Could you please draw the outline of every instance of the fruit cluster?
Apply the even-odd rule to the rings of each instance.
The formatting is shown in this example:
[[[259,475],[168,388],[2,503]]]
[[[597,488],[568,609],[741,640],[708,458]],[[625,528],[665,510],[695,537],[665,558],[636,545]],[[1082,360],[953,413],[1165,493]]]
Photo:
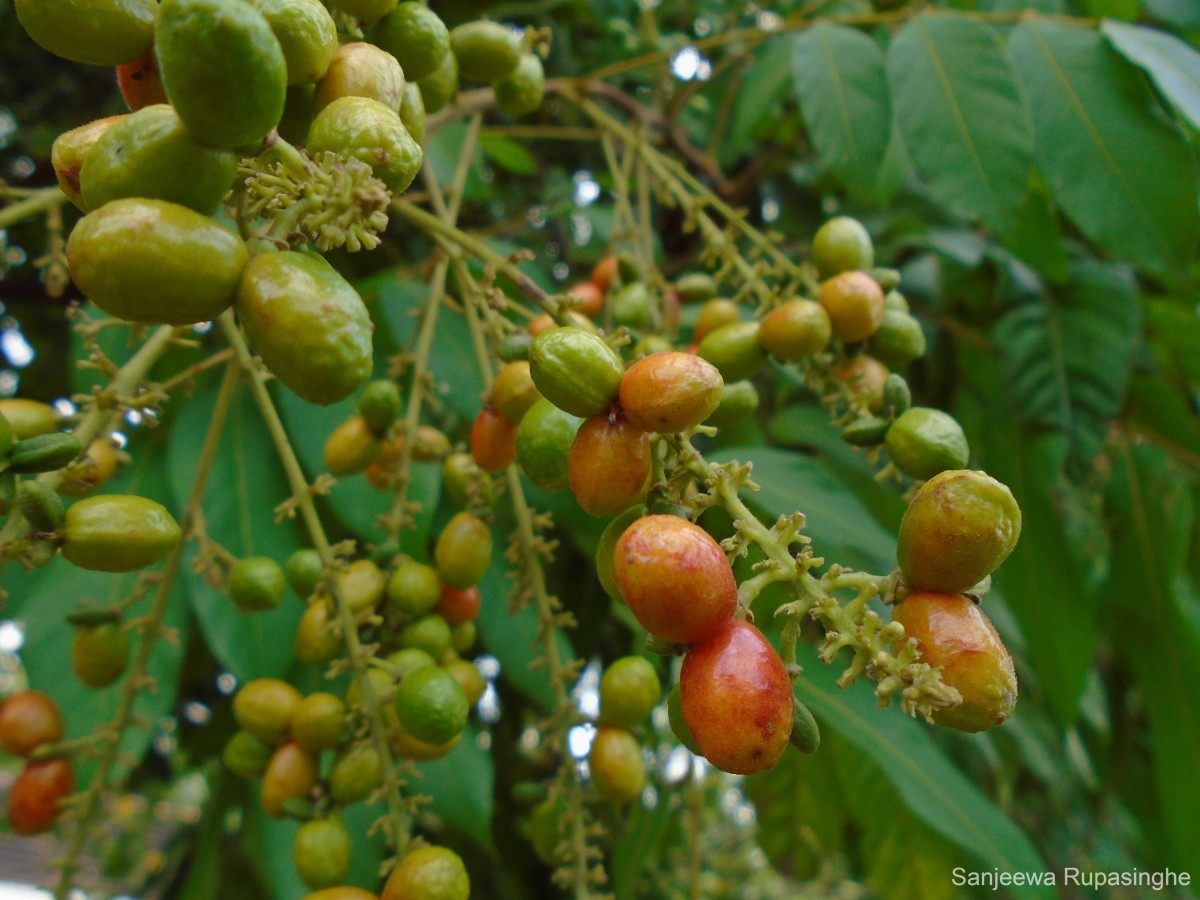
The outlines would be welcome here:
[[[36,834],[53,828],[61,811],[61,802],[74,792],[74,768],[68,756],[47,754],[64,736],[61,710],[51,697],[33,690],[26,690],[9,696],[0,705],[0,746],[14,755],[26,759],[25,767],[9,791],[7,797],[8,822],[15,832],[22,835]]]

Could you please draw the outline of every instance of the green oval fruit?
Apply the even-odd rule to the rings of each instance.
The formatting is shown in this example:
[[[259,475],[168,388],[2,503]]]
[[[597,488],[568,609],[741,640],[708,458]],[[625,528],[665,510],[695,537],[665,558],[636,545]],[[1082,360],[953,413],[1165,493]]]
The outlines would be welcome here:
[[[885,295],[894,291],[899,285],[901,281],[901,273],[897,270],[893,268],[878,267],[868,268],[867,274],[879,284]]]
[[[882,323],[868,341],[867,349],[876,358],[891,368],[902,368],[925,355],[926,341],[920,322],[906,312],[885,309]]]
[[[740,317],[739,307],[734,301],[723,298],[715,298],[707,301],[701,306],[693,327],[693,341],[698,343],[702,341],[710,334],[724,326],[737,323]]]
[[[312,594],[321,578],[323,567],[320,555],[315,549],[308,548],[295,551],[289,558],[286,564],[285,573],[288,582],[301,598],[307,598]]]
[[[155,49],[162,83],[169,99],[188,131],[198,140],[219,147],[236,148],[259,143],[281,120],[289,75],[283,51],[266,18],[250,4],[234,0],[162,0],[155,37]]]
[[[401,410],[403,403],[398,386],[393,381],[381,379],[370,382],[359,399],[359,412],[368,428],[378,436],[382,437],[395,421]]]
[[[293,861],[298,874],[309,888],[316,889],[331,887],[342,883],[349,875],[352,852],[351,838],[347,829],[340,817],[333,815],[325,818],[311,820],[301,825],[295,836],[293,844]]]
[[[260,678],[244,683],[233,699],[233,714],[240,728],[270,744],[278,743],[289,731],[293,717],[302,700],[300,693],[290,683],[274,678]]]
[[[758,408],[760,400],[758,391],[750,380],[742,380],[724,385],[719,405],[703,423],[718,428],[731,428],[753,415]]]
[[[857,220],[850,217],[842,216],[829,220],[820,227],[815,235],[812,248],[812,258],[821,279],[826,279],[846,271],[870,269],[874,264],[874,249],[872,239],[864,226]]]
[[[396,693],[395,706],[402,727],[406,733],[419,740],[436,745],[444,744],[461,733],[466,724],[470,707],[466,696],[459,684],[450,674],[439,668],[428,667],[411,673],[401,681]]]
[[[790,744],[804,754],[809,755],[817,751],[820,745],[820,734],[819,727],[810,710],[798,699],[794,699],[795,709],[791,734],[789,740]]]
[[[470,895],[470,880],[461,858],[451,850],[443,847],[425,846],[408,853],[390,875],[381,896],[381,900],[467,900]]]
[[[846,442],[854,446],[863,447],[877,446],[883,443],[891,424],[888,419],[873,417],[859,418],[852,422],[843,429],[841,435]]]
[[[405,76],[399,64],[392,55],[369,43],[354,42],[338,47],[326,72],[315,88],[314,105],[318,112],[339,98],[353,96],[373,99],[394,111],[399,111],[405,85]]]
[[[669,724],[674,735],[689,751],[698,756],[702,755],[688,726],[683,714],[680,685],[676,683],[669,694],[667,706]]]
[[[83,451],[82,445],[73,435],[64,433],[54,433],[35,436],[19,441],[10,448],[8,455],[9,470],[23,474],[44,472],[57,470],[67,465]]]
[[[336,618],[330,603],[322,598],[309,605],[297,626],[294,641],[294,647],[297,659],[309,665],[322,665],[336,658],[342,652],[342,641],[332,625]]]
[[[529,354],[534,337],[525,330],[513,332],[505,336],[501,341],[498,348],[498,354],[501,360],[507,363],[520,360],[528,361]]]
[[[352,745],[338,755],[334,762],[329,775],[330,795],[335,802],[345,805],[364,799],[383,783],[383,770],[381,761],[376,749],[368,743]]]
[[[465,589],[479,582],[490,564],[493,538],[490,527],[477,517],[466,512],[460,512],[453,517],[439,535],[435,549],[435,562],[442,582],[454,588]]]
[[[333,6],[350,14],[364,23],[371,23],[381,18],[391,12],[397,4],[397,0],[330,0]]]
[[[160,200],[118,199],[85,216],[73,229],[66,245],[67,260],[75,283],[102,310],[125,320],[145,324],[191,324],[214,319],[232,304],[248,255],[244,244],[235,234],[213,220],[183,206]]]
[[[431,566],[412,560],[408,560],[397,567],[389,580],[387,587],[387,596],[389,607],[398,613],[409,616],[421,616],[430,612],[438,603],[441,598],[441,584],[436,570]]]
[[[436,660],[440,660],[451,647],[451,630],[449,624],[438,614],[427,614],[407,624],[399,633],[398,642],[402,649],[420,649]],[[433,741],[433,743],[444,743],[444,741]]]
[[[371,337],[373,326],[360,296],[322,257],[296,252],[260,254],[247,265],[238,286],[236,304],[243,327],[269,370],[286,386],[307,401],[327,406],[350,396],[370,375],[373,366]]]
[[[882,398],[884,412],[894,417],[901,415],[910,408],[912,399],[910,389],[906,380],[900,374],[892,374],[885,380]]]
[[[12,435],[17,441],[57,431],[62,422],[62,418],[54,408],[46,404],[22,398],[2,398],[0,402],[0,414],[6,419],[12,430]]]
[[[226,767],[239,776],[248,780],[260,778],[265,770],[273,752],[272,746],[246,731],[239,730],[227,742],[222,755],[222,760]]]
[[[401,2],[369,30],[368,39],[374,44],[394,56],[401,66],[408,80],[415,82],[435,72],[449,53],[450,45],[448,29],[436,13],[419,2]]]
[[[515,69],[520,57],[521,39],[514,31],[496,22],[478,20],[465,23],[454,28],[449,35],[450,48],[457,60],[460,74],[469,80],[489,82],[505,77]]]
[[[624,369],[620,356],[600,337],[573,325],[550,330],[538,336],[531,347],[529,360],[533,381],[543,396],[559,408],[575,416],[586,418],[605,412],[618,397]]]
[[[540,400],[541,396],[532,380],[528,360],[520,360],[507,363],[497,372],[491,394],[491,403],[499,414],[510,421],[519,423],[527,412]]]
[[[104,133],[88,153],[80,174],[81,191],[88,209],[96,209],[115,199],[134,197],[170,201],[207,215],[216,208],[233,184],[238,157],[231,151],[204,146],[191,137],[173,109],[166,105],[152,105],[131,114]]]
[[[605,669],[600,685],[600,725],[630,730],[645,721],[662,698],[662,689],[658,674],[653,665],[642,656],[628,656],[615,661]]]
[[[774,309],[763,318],[757,337],[760,344],[772,357],[783,362],[799,362],[825,349],[832,337],[832,327],[829,315],[820,304],[810,300],[798,299],[784,304]]]
[[[139,58],[150,51],[154,40],[156,3],[152,0],[14,0],[17,19],[34,41],[53,54],[76,62],[113,66]]]
[[[750,378],[758,372],[767,361],[767,353],[758,342],[759,322],[739,322],[720,327],[709,334],[701,341],[697,351],[698,356],[714,365],[719,371],[724,381],[729,382]]]
[[[102,688],[111,685],[123,675],[128,666],[131,640],[129,632],[116,623],[108,623],[78,628],[73,641],[71,654],[73,671],[84,685],[93,688]]]
[[[61,497],[47,485],[36,480],[28,479],[20,482],[16,499],[17,507],[25,518],[37,531],[46,533],[53,532],[60,526],[64,518],[65,512]]]
[[[466,507],[472,499],[477,499],[487,506],[492,504],[494,497],[494,489],[492,480],[479,466],[470,453],[456,453],[447,457],[443,464],[442,471],[443,485],[447,496],[455,506]]]
[[[582,420],[560,409],[544,398],[537,401],[521,420],[517,433],[517,459],[525,474],[534,485],[543,490],[553,492],[565,490],[568,485],[568,454]]]
[[[706,301],[716,297],[718,289],[715,279],[707,273],[701,272],[693,272],[680,277],[676,282],[674,287],[682,303],[697,303]]]
[[[621,803],[636,800],[640,795],[646,780],[646,775],[641,746],[630,732],[623,729],[601,726],[594,738],[588,757],[589,768],[593,783],[603,796],[615,802]]]
[[[457,94],[459,83],[459,70],[456,55],[447,51],[438,67],[430,74],[418,80],[418,86],[422,96],[426,112],[432,114],[438,112],[453,100]]]
[[[332,17],[321,0],[253,0],[253,4],[263,16],[279,43],[285,61],[288,87],[315,82],[325,74],[338,47],[337,29]]]
[[[399,112],[402,122],[413,140],[420,144],[424,141],[426,112],[424,100],[417,82],[409,81],[405,84]]]
[[[162,560],[181,540],[181,528],[164,506],[151,500],[133,495],[103,495],[78,501],[68,508],[61,532],[63,557],[83,569],[117,572],[133,571]]]
[[[890,290],[885,294],[884,301],[884,306],[885,310],[892,310],[907,313],[911,311],[907,300],[898,290]]]
[[[80,177],[83,164],[91,150],[105,133],[127,117],[124,115],[116,115],[96,120],[61,134],[53,143],[51,149],[51,162],[59,187],[75,206],[85,212],[89,211],[80,189]]]
[[[342,700],[329,693],[319,692],[304,697],[295,709],[291,722],[291,737],[304,749],[316,753],[337,747],[346,731],[346,707]]]
[[[232,600],[242,611],[258,611],[275,609],[281,603],[286,585],[285,573],[282,568],[273,558],[262,556],[244,558],[237,562],[230,573],[228,589]]]
[[[951,470],[936,475],[920,487],[906,511],[899,530],[897,558],[906,582],[914,588],[956,593],[971,589],[999,566],[1013,550],[1020,536],[1022,521],[1021,511],[1007,486],[982,472],[969,470]]]
[[[886,447],[892,460],[904,472],[915,479],[927,479],[945,470],[963,468],[969,460],[969,447],[961,427],[953,417],[940,410],[923,407],[912,407],[896,418],[887,434]]]
[[[437,661],[428,651],[415,646],[403,648],[388,656],[387,661],[397,682],[401,681],[408,675],[422,668],[437,667]]]
[[[654,320],[655,308],[654,297],[644,283],[637,281],[623,285],[611,300],[611,305],[614,323],[633,329],[643,329],[649,327]]]
[[[630,507],[612,519],[601,534],[596,553],[596,562],[597,574],[603,588],[610,597],[624,604],[624,598],[616,582],[614,572],[614,556],[617,542],[626,529],[646,513],[645,507],[639,503]]]
[[[399,194],[407,189],[420,169],[423,157],[422,149],[407,132],[398,113],[384,104],[368,98],[347,96],[336,99],[318,113],[309,132],[307,146],[310,153],[315,155],[326,151],[360,160],[371,167],[373,173],[394,193]]]
[[[521,116],[530,114],[540,109],[544,96],[545,76],[541,58],[534,54],[524,52],[513,70],[493,83],[497,104],[502,111],[514,116]]]

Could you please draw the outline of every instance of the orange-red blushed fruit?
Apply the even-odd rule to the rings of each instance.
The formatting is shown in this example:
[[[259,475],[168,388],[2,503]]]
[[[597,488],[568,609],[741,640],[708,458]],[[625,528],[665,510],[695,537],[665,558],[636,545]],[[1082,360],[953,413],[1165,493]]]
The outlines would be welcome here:
[[[452,626],[475,620],[479,615],[481,608],[481,593],[477,585],[464,589],[457,589],[443,584],[441,591],[441,597],[434,610]]]
[[[590,279],[604,294],[608,292],[616,275],[618,267],[618,259],[614,254],[602,258],[593,268]]]
[[[61,712],[56,702],[46,694],[31,690],[25,690],[10,696],[0,704],[0,743],[9,753],[25,758],[40,746],[60,740],[64,736]]]
[[[284,813],[284,803],[290,799],[306,799],[317,783],[319,773],[317,757],[293,742],[281,745],[271,757],[263,776],[260,797],[263,810],[270,816],[281,817]]]
[[[717,368],[705,360],[687,353],[671,351],[651,354],[636,362],[625,372],[620,383],[619,402],[627,420],[635,427],[648,431],[667,433],[683,431],[703,422],[720,405],[723,381]]]
[[[841,340],[851,342],[864,340],[871,336],[882,324],[884,312],[884,295],[879,285],[870,275],[860,271],[846,271],[821,283],[818,298],[820,303],[828,312],[831,322],[833,336]]]
[[[559,327],[554,318],[548,313],[542,313],[533,319],[527,324],[526,328],[529,334],[536,337],[543,333]]]
[[[602,310],[605,293],[594,281],[584,281],[571,286],[566,292],[577,301],[572,308],[589,317],[594,317]]]
[[[649,515],[636,520],[618,539],[613,558],[613,572],[616,583],[638,621],[652,634],[665,640],[683,643],[694,643],[707,639],[732,618],[737,608],[737,585],[731,568],[720,545],[700,527],[679,517],[668,515]]]
[[[771,644],[751,623],[732,619],[706,641],[693,647],[684,658],[679,680],[683,716],[698,748],[715,767],[730,773],[749,774],[773,768],[788,745],[794,717],[794,700],[790,681],[780,657]]]
[[[480,411],[473,425],[470,436],[470,444],[472,455],[479,467],[485,471],[495,473],[503,470],[516,459],[516,444],[517,424],[503,417],[490,405]]]
[[[168,100],[160,78],[157,64],[154,53],[150,52],[143,57],[117,66],[116,71],[117,82],[121,95],[132,112],[154,104],[167,104]]]
[[[652,452],[649,436],[643,430],[632,425],[620,413],[602,413],[588,419],[580,426],[568,455],[568,477],[571,489],[580,505],[588,513],[595,516],[613,516],[644,496],[647,491],[652,462]]]
[[[74,791],[75,783],[74,773],[71,761],[63,757],[30,762],[14,783],[7,796],[8,820],[14,832],[25,836],[43,832],[52,828],[57,820],[60,802]]]

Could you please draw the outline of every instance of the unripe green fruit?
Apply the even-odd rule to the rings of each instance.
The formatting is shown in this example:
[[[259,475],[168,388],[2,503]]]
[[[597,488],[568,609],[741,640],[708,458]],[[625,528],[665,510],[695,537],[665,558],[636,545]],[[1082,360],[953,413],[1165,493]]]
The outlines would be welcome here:
[[[323,567],[320,555],[314,548],[296,550],[290,557],[286,564],[285,574],[288,582],[301,598],[306,598],[312,594],[321,578]]]
[[[653,665],[642,656],[627,656],[615,661],[605,669],[600,685],[600,724],[628,730],[644,722],[663,697],[661,683]]]
[[[275,609],[281,603],[286,585],[286,578],[282,567],[273,559],[263,556],[242,558],[234,566],[229,577],[229,592],[232,600],[242,611],[258,611]]]
[[[337,747],[346,731],[346,707],[342,700],[329,693],[318,692],[303,698],[294,710],[291,723],[291,734],[296,743],[309,752],[316,753]]]
[[[758,408],[760,400],[758,391],[750,380],[742,380],[724,385],[719,405],[703,423],[718,428],[729,428],[740,423],[754,414]]]
[[[429,652],[418,647],[405,647],[390,655],[387,660],[397,682],[402,680],[411,673],[423,668],[436,667],[438,662]]]
[[[299,252],[282,252],[258,255],[246,266],[237,289],[237,309],[244,329],[269,370],[286,386],[307,401],[327,406],[351,395],[369,376],[373,367],[371,338],[373,326],[359,295],[323,258]]]
[[[927,479],[945,470],[963,468],[969,460],[969,447],[961,427],[951,415],[937,409],[922,407],[912,407],[895,419],[886,436],[886,447],[893,462],[905,473],[916,479]]]
[[[418,740],[437,745],[445,744],[463,731],[469,714],[469,706],[466,695],[453,676],[439,668],[421,668],[405,677],[397,688],[395,706],[401,725],[405,732]]]
[[[290,684],[279,679],[269,678],[260,678],[245,683],[234,696],[233,705],[234,718],[243,730],[270,744],[278,743],[289,731],[293,717],[302,700],[300,693]]]
[[[737,323],[740,319],[740,312],[738,306],[734,301],[723,298],[715,298],[705,302],[700,310],[693,327],[693,340],[698,344],[719,328]]]
[[[317,84],[314,97],[314,107],[319,112],[339,98],[353,96],[372,99],[395,111],[399,110],[406,81],[400,65],[392,55],[368,42],[354,42],[338,47],[325,73]]]
[[[458,92],[459,74],[457,58],[453,53],[447,51],[438,67],[430,74],[418,80],[418,86],[423,99],[426,113],[433,114],[439,111],[452,101]]]
[[[524,116],[537,111],[541,106],[544,96],[545,75],[541,59],[535,54],[523,53],[513,71],[493,83],[497,104],[502,111],[514,116]]]
[[[51,433],[24,439],[17,442],[8,450],[8,466],[11,471],[24,474],[29,474],[54,471],[67,465],[83,451],[82,445],[73,435],[62,433]]]
[[[912,396],[907,382],[900,374],[890,374],[885,382],[882,396],[883,404],[883,412],[896,418],[906,412],[911,406]]]
[[[139,58],[149,52],[154,41],[156,5],[152,0],[15,0],[15,9],[18,20],[32,39],[51,53],[76,62],[113,66]]]
[[[409,616],[422,616],[431,611],[441,599],[441,586],[436,569],[416,561],[410,560],[400,564],[393,573],[388,583],[387,594],[389,607],[396,612]]]
[[[530,838],[536,853],[547,865],[556,865],[556,850],[566,836],[567,809],[562,799],[552,799],[546,798],[531,811],[529,822]]]
[[[60,534],[62,538],[62,554],[69,561],[81,568],[114,572],[126,572],[144,568],[160,560],[176,547],[182,537],[179,525],[162,505],[148,499],[131,495],[103,495],[78,501],[68,508]]]
[[[534,485],[543,490],[553,492],[565,490],[568,485],[568,455],[582,420],[560,409],[543,397],[524,415],[517,431],[517,459],[524,473]]]
[[[303,663],[313,665],[322,665],[336,658],[342,651],[342,640],[330,625],[336,620],[331,604],[326,600],[318,599],[308,607],[298,623],[294,641],[294,648],[298,660]]]
[[[818,229],[813,241],[812,258],[822,279],[826,279],[845,271],[870,269],[874,264],[874,249],[872,239],[864,226],[858,220],[841,215],[828,221]]]
[[[295,836],[293,844],[293,861],[297,872],[308,887],[314,889],[327,888],[343,882],[349,875],[352,852],[351,838],[347,829],[340,817],[335,815],[324,818],[311,820],[301,825]]]
[[[131,640],[129,632],[116,623],[109,622],[92,626],[85,626],[77,629],[72,645],[72,669],[84,685],[93,688],[102,688],[111,685],[123,675],[128,666]]]
[[[401,648],[413,648],[422,650],[436,660],[440,660],[451,647],[451,630],[449,625],[441,616],[434,614],[427,614],[406,625],[399,634],[398,641]],[[445,741],[431,741],[433,743],[444,743]]]
[[[464,865],[460,857],[452,851],[444,847],[426,846],[408,853],[390,875],[379,900],[468,900],[470,893],[470,882]]]
[[[315,82],[325,74],[338,47],[337,29],[333,19],[321,0],[253,0],[253,4],[263,15],[280,45],[286,65],[288,87]]]
[[[885,308],[883,320],[880,326],[869,339],[867,349],[875,357],[886,365],[893,368],[902,368],[925,355],[926,347],[926,339],[920,324],[915,318],[906,313]]]
[[[47,485],[32,479],[27,479],[20,482],[17,494],[17,506],[21,513],[33,528],[40,532],[47,533],[53,532],[62,524],[65,513],[63,502],[59,495]]]
[[[729,382],[750,378],[758,372],[767,361],[767,354],[758,341],[760,322],[739,322],[720,327],[709,334],[700,342],[697,352],[699,357],[708,361],[718,369],[724,381]]]
[[[456,653],[465,654],[475,645],[477,638],[477,627],[474,621],[457,623],[451,627],[451,647]]]
[[[57,431],[62,421],[61,417],[54,408],[46,404],[22,398],[2,398],[0,402],[0,413],[8,422],[12,430],[12,435],[17,441]]]
[[[459,72],[466,79],[483,82],[490,82],[508,75],[516,68],[520,57],[521,38],[510,29],[496,22],[476,20],[455,27],[449,34],[450,48],[457,60]]]
[[[410,83],[422,79],[435,72],[449,53],[449,31],[438,15],[432,10],[418,2],[401,2],[370,29],[367,39],[396,58]]]
[[[4,415],[0,412],[0,458],[7,456],[14,443],[14,433],[12,425]]]
[[[434,554],[437,569],[442,582],[454,588],[465,589],[479,582],[490,564],[492,548],[492,535],[490,527],[472,514],[461,512],[454,516],[439,535]]]
[[[67,242],[66,253],[72,277],[84,294],[108,314],[136,323],[184,325],[213,320],[231,305],[249,255],[241,239],[219,223],[186,207],[160,200],[116,199],[78,221]]]
[[[334,429],[326,440],[323,450],[323,460],[329,473],[336,476],[352,475],[362,471],[381,455],[382,445],[377,435],[370,429],[362,416],[358,415],[349,418]]]
[[[385,16],[397,6],[397,0],[331,0],[331,5],[346,12],[365,23],[371,23]]]
[[[669,724],[674,735],[689,751],[698,756],[702,755],[688,726],[683,714],[681,696],[680,685],[676,683],[669,694],[667,707]]]
[[[318,113],[308,134],[307,150],[314,155],[327,151],[358,159],[371,167],[373,174],[395,194],[403,193],[412,182],[421,166],[423,155],[420,145],[409,136],[397,111],[379,102],[365,97],[344,96],[334,100]]]
[[[378,565],[369,559],[360,559],[351,563],[344,572],[340,573],[335,577],[339,599],[356,615],[377,608],[382,600],[386,589],[386,577]]]
[[[364,799],[383,783],[383,770],[381,761],[376,749],[367,742],[351,746],[341,753],[335,760],[329,775],[330,795],[335,802],[345,805]]]
[[[273,753],[273,747],[247,731],[241,730],[233,735],[226,744],[222,757],[225,766],[239,776],[248,780],[258,778],[262,776]]]
[[[604,412],[617,399],[624,368],[619,355],[599,336],[572,325],[550,330],[538,336],[531,347],[529,359],[532,378],[542,395],[556,406],[572,415],[585,418]]]
[[[59,187],[77,208],[84,212],[88,211],[80,189],[80,177],[83,164],[92,148],[106,132],[125,119],[125,115],[116,115],[96,120],[61,134],[53,143],[51,149],[51,162]]]
[[[474,493],[478,492],[485,505],[491,505],[494,492],[491,480],[478,465],[470,453],[458,453],[447,456],[442,467],[443,487],[448,497],[453,504],[460,507],[466,506]]]
[[[189,132],[198,140],[218,147],[237,148],[259,143],[276,125],[282,116],[288,79],[288,70],[283,51],[266,18],[250,4],[231,0],[162,0],[155,35],[155,50],[162,82],[171,103]]]
[[[515,331],[505,336],[500,343],[498,353],[502,361],[509,362],[520,360],[528,361],[529,353],[534,337],[526,331]]]
[[[654,297],[644,283],[637,281],[623,285],[612,299],[611,304],[614,323],[633,329],[643,329],[649,327],[654,320],[655,308]]]
[[[588,757],[589,768],[593,784],[606,798],[619,803],[628,802],[638,799],[645,784],[646,775],[641,746],[627,730],[602,726],[595,735]]]
[[[395,382],[381,379],[369,383],[359,400],[359,412],[369,429],[378,436],[382,437],[395,421],[401,410],[403,404],[399,389]]]
[[[906,313],[910,313],[910,308],[907,300],[898,290],[890,290],[885,294],[884,301],[885,310],[891,310]]]
[[[811,712],[805,704],[796,699],[794,718],[789,743],[805,755],[815,753],[820,744],[820,734],[819,727]]]
[[[399,113],[403,124],[413,140],[420,144],[424,141],[426,128],[425,124],[426,112],[424,100],[419,87],[414,81],[407,81],[404,88]]]
[[[717,294],[718,287],[714,278],[707,273],[701,272],[687,273],[677,280],[674,287],[682,303],[694,303],[703,302],[714,298]]]
[[[617,542],[626,529],[645,514],[645,507],[639,503],[630,507],[616,516],[605,528],[598,543],[596,554],[596,564],[597,574],[603,588],[610,597],[624,604],[625,600],[616,582],[614,572],[614,556]]]
[[[940,473],[921,486],[906,511],[899,530],[897,558],[907,583],[915,588],[954,593],[968,591],[996,569],[1014,549],[1019,538],[1022,524],[1021,511],[1007,486],[982,472],[970,470],[953,470]]]
[[[844,428],[841,434],[843,440],[854,446],[863,447],[877,446],[883,443],[891,424],[889,420],[872,416],[870,417],[856,419]]]

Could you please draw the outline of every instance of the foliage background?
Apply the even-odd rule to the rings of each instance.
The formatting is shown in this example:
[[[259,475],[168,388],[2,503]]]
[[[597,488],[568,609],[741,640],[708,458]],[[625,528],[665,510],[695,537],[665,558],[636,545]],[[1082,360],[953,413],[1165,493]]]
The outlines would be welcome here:
[[[814,758],[789,754],[774,772],[709,791],[708,896],[772,895],[853,896],[858,889],[886,898],[962,896],[948,876],[954,865],[976,870],[1186,870],[1200,878],[1200,770],[1200,570],[1194,514],[1200,458],[1196,136],[1200,123],[1200,7],[1191,0],[966,0],[926,11],[883,3],[742,4],[573,2],[434,5],[449,23],[479,15],[554,29],[548,74],[565,80],[597,72],[628,97],[612,109],[641,115],[661,144],[801,259],[818,224],[834,212],[859,216],[876,238],[878,259],[903,271],[902,288],[927,331],[931,352],[908,373],[919,402],[953,410],[970,437],[974,464],[1010,484],[1025,513],[1024,537],[997,577],[986,607],[1013,651],[1023,691],[1016,718],[994,733],[964,737],[876,708],[865,684],[841,692],[810,650],[800,694],[820,721],[826,742]],[[143,697],[149,719],[174,721],[130,739],[136,757],[165,734],[133,772],[133,786],[152,797],[199,786],[216,802],[166,850],[167,897],[300,896],[289,858],[292,826],[257,816],[249,789],[208,762],[233,726],[216,674],[286,676],[314,688],[319,676],[296,666],[284,634],[300,616],[297,603],[258,619],[233,617],[221,596],[189,572],[171,608],[182,642],[155,657],[160,692]],[[548,287],[581,277],[613,243],[611,179],[596,140],[558,139],[591,124],[568,99],[552,94],[539,116],[519,123],[488,115],[462,221],[487,232],[497,250],[532,249],[531,276]],[[540,771],[515,745],[550,696],[544,675],[530,670],[536,621],[505,614],[507,584],[499,551],[486,585],[482,643],[500,661],[499,721],[485,725],[491,749],[465,739],[449,759],[421,766],[443,839],[465,855],[479,897],[547,896],[547,874],[515,827],[529,812],[512,788]],[[713,458],[753,459],[763,491],[749,500],[766,517],[802,509],[820,555],[875,572],[890,571],[902,502],[895,484],[876,485],[863,458],[841,443],[793,372],[777,367],[765,379],[760,417],[716,441]],[[17,186],[49,184],[48,143],[62,130],[121,109],[105,73],[53,59],[26,40],[5,1],[0,4],[0,103],[15,122],[0,145],[2,176]],[[112,713],[111,692],[85,696],[60,666],[70,635],[60,618],[80,598],[116,595],[112,579],[57,566],[31,576],[6,571],[7,616],[27,626],[22,658],[32,683],[55,694],[71,712],[71,734],[85,733]],[[301,538],[270,514],[288,492],[249,402],[236,406],[204,512],[226,547],[285,557]],[[44,299],[33,263],[46,239],[40,224],[8,230],[4,329],[22,329],[38,355],[20,374],[21,394],[50,400],[89,388],[86,375],[65,364],[65,302]],[[561,637],[580,658],[610,660],[634,646],[630,623],[588,578],[599,525],[567,499],[531,494],[561,527],[554,585],[582,625]],[[432,244],[396,220],[384,249],[338,262],[356,272],[375,319],[379,360],[405,347]],[[670,896],[681,838],[676,813],[685,788],[660,780],[658,805],[612,821],[611,877],[618,896]],[[160,429],[130,428],[136,462],[122,476],[130,488],[178,506],[187,490],[214,390],[203,383],[189,401],[171,404]],[[481,396],[463,323],[444,315],[433,365],[445,399],[437,424],[462,439]],[[317,409],[277,392],[310,478],[319,472],[322,439],[354,404]],[[387,499],[346,478],[325,506],[334,533],[365,534]],[[659,262],[669,278],[693,266],[700,245],[674,208],[654,218]],[[427,510],[404,548],[420,558],[447,515],[435,466],[417,466],[414,493]],[[431,139],[430,160],[448,181],[464,126],[451,122]],[[738,830],[738,795],[752,800],[758,832]],[[203,728],[187,722],[189,702],[212,709]],[[602,197],[588,204],[578,188],[594,176]],[[787,882],[765,874],[751,838]],[[358,854],[355,877],[368,879],[374,858]],[[679,78],[681,60],[696,62],[703,77]],[[223,813],[243,810],[243,828]]]

